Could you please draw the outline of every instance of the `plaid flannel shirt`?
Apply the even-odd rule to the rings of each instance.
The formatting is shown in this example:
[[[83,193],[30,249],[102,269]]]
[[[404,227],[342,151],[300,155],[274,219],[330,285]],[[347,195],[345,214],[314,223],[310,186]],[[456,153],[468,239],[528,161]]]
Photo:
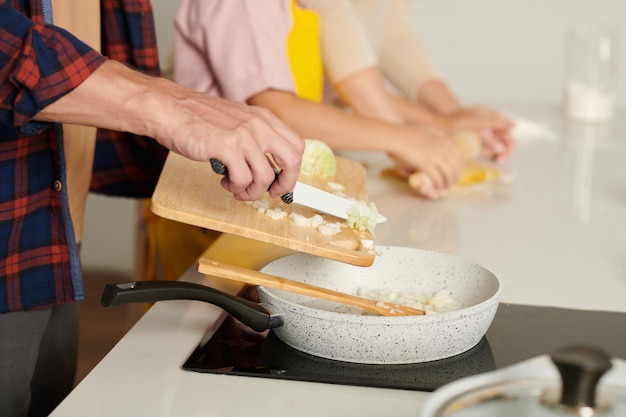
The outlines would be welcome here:
[[[84,295],[77,248],[68,206],[62,129],[60,125],[31,120],[40,110],[71,91],[93,73],[108,58],[125,62],[149,74],[160,75],[152,11],[150,0],[101,0],[102,38],[102,56],[67,32],[48,23],[51,13],[49,0],[0,0],[0,130],[0,313],[38,308],[83,299]],[[167,151],[150,139],[122,133],[99,130],[91,189],[96,192],[129,197],[149,197],[152,193]]]

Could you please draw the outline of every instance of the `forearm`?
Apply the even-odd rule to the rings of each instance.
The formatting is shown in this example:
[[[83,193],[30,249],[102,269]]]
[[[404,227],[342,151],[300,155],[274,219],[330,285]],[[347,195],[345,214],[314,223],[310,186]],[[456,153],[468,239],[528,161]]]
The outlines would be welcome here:
[[[426,106],[436,113],[445,114],[449,114],[459,110],[463,106],[451,91],[445,82],[439,79],[433,78],[420,84],[417,95],[418,102],[419,102]]]
[[[426,125],[443,130],[448,130],[449,128],[444,118],[438,113],[433,111],[421,103],[414,103],[403,97],[392,95],[397,114],[400,114],[405,123],[411,124]]]
[[[383,77],[378,68],[370,67],[346,78],[337,83],[335,87],[340,96],[354,111],[360,115],[398,124],[423,124],[442,129],[445,128],[440,117],[422,104],[413,103],[388,91]]]
[[[323,140],[335,150],[357,150],[393,152],[400,146],[396,146],[397,136],[397,129],[393,124],[384,122],[376,119],[352,114],[331,105],[303,100],[290,93],[269,90],[252,97],[249,101],[250,104],[267,108],[275,114],[301,136]]]
[[[150,127],[146,121],[150,118],[149,110],[142,102],[152,102],[146,96],[153,94],[162,94],[165,106],[167,94],[167,81],[145,75],[113,60],[109,60],[100,67],[88,78],[71,92],[55,102],[46,107],[33,117],[34,120],[75,124],[128,132],[149,136],[154,127]],[[164,88],[160,90],[147,87],[156,83],[162,83]]]
[[[165,78],[146,75],[114,60],[109,60],[73,91],[45,108],[35,116],[36,120],[92,126],[99,128],[128,132],[157,139],[167,147],[175,151],[179,151],[171,141],[176,135],[176,129],[186,129],[199,122],[208,123],[217,130],[222,129],[235,129],[238,119],[229,117],[228,110],[241,111],[244,105],[193,91]]]
[[[359,115],[375,118],[393,123],[404,123],[405,121],[402,114],[399,111],[393,98],[386,89],[384,80],[378,68],[371,67],[360,71],[345,78],[336,83],[334,87],[342,100]]]
[[[300,138],[268,111],[236,102],[226,100],[188,89],[166,79],[144,75],[114,61],[109,61],[101,66],[95,73],[73,91],[40,112],[37,116],[40,120],[87,125],[114,130],[125,131],[153,138],[168,149],[194,160],[207,161],[211,158],[219,158],[229,169],[230,174],[222,180],[222,185],[240,199],[256,199],[271,186],[270,191],[271,196],[281,195],[292,189],[299,167],[304,144]],[[278,181],[274,182],[274,174],[267,160],[266,154],[271,154],[282,170]]]

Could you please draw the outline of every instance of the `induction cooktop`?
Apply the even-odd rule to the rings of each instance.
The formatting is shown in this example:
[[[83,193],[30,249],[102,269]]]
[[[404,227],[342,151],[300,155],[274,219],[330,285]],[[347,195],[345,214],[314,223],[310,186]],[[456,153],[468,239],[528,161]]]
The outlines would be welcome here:
[[[501,303],[490,329],[476,346],[464,353],[445,359],[422,363],[395,365],[358,364],[326,359],[301,352],[283,343],[272,331],[258,332],[254,331],[230,316],[226,316],[217,329],[211,329],[184,364],[182,369],[197,372],[268,378],[423,391],[432,391],[445,384],[460,378],[490,371],[528,359],[572,344],[591,344],[604,349],[612,356],[626,359],[626,314],[622,313],[576,310],[508,304]],[[239,295],[250,300],[256,300],[256,289],[247,286]]]

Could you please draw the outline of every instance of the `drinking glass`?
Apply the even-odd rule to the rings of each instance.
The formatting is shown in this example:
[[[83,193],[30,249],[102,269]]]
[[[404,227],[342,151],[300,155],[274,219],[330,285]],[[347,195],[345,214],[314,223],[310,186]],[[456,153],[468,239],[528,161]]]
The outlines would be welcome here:
[[[573,120],[583,122],[605,122],[611,119],[614,112],[617,81],[617,36],[612,30],[591,24],[585,24],[573,28],[568,32],[567,43],[565,78],[565,110],[568,117]]]

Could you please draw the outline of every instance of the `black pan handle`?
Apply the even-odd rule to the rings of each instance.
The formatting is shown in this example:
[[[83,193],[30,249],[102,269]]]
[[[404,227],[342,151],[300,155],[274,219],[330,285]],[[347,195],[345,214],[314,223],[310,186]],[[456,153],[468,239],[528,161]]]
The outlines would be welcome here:
[[[227,176],[228,172],[227,167],[219,160],[214,158],[210,158],[210,163],[213,170],[216,174]],[[280,197],[282,201],[287,204],[291,204],[293,201],[293,192],[289,192]],[[275,179],[278,177],[279,173],[277,169],[273,167],[275,175]]]
[[[284,322],[282,314],[273,314],[260,304],[236,297],[218,290],[198,284],[180,281],[138,281],[106,285],[100,302],[104,307],[108,306],[132,303],[141,303],[171,300],[190,300],[201,301],[213,304],[223,309],[235,318],[256,331],[260,331],[281,326]]]

